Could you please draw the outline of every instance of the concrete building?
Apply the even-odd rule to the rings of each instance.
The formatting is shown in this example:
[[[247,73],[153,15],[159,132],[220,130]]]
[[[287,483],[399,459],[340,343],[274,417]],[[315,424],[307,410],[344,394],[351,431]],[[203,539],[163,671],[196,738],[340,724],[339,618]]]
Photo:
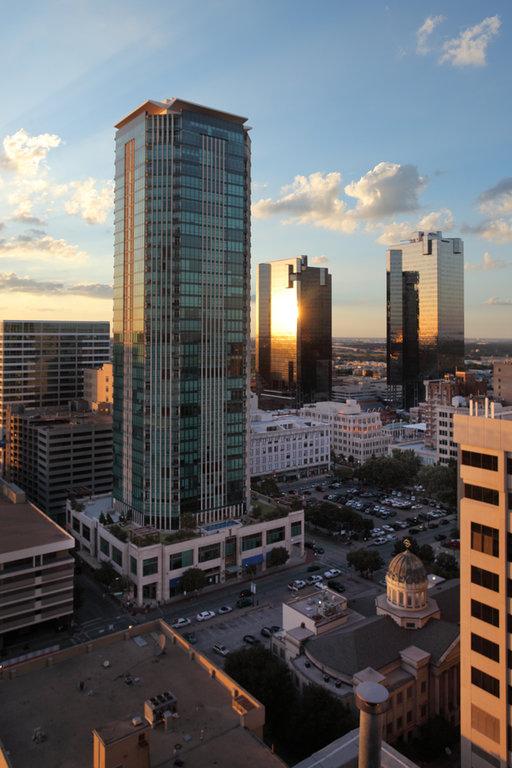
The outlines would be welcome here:
[[[74,545],[73,538],[32,504],[26,502],[24,493],[2,482],[0,492],[0,648],[9,633],[53,621],[67,622],[73,613],[73,589],[74,559],[70,556]]]
[[[311,404],[303,407],[299,412],[301,416],[312,419],[331,428],[331,449],[337,457],[351,458],[358,463],[363,463],[373,456],[386,455],[390,440],[383,429],[380,413],[373,411],[363,411],[360,405],[354,401],[350,400],[343,404],[330,401]]]
[[[7,404],[22,404],[28,407],[42,407],[64,405],[72,400],[83,397],[83,372],[85,368],[99,366],[110,359],[110,324],[106,322],[80,321],[21,321],[1,320],[0,325],[0,428],[2,427]]]
[[[483,415],[491,412],[497,416],[512,414],[512,408],[503,408],[501,404],[487,400],[481,401],[468,401],[461,397],[454,397],[451,405],[437,405],[433,407],[432,418],[435,425],[434,430],[435,437],[434,446],[437,462],[445,464],[457,460],[458,452],[458,446],[454,434],[454,418],[457,414],[466,415],[470,413],[471,408]]]
[[[425,393],[425,401],[417,405],[422,421],[426,423],[425,443],[428,448],[435,449],[437,441],[437,405],[451,406],[455,397],[483,399],[487,393],[487,382],[465,371],[456,371],[454,375],[445,375],[442,379],[428,380],[424,381]]]
[[[512,413],[476,416],[474,411],[468,415],[455,415],[454,438],[459,447],[459,500],[461,588],[461,752],[463,768],[504,768],[512,764],[512,747],[510,738],[512,722],[510,694],[511,640],[512,529],[510,520],[512,505]]]
[[[254,573],[266,570],[268,557],[272,549],[285,547],[291,561],[300,562],[304,555],[304,511],[293,511],[287,515],[263,521],[254,519],[225,521],[209,524],[186,537],[183,533],[177,534],[161,532],[149,526],[141,527],[120,517],[112,502],[112,496],[107,495],[67,502],[67,530],[76,538],[78,552],[91,565],[107,563],[133,583],[133,597],[139,605],[152,601],[165,602],[182,593],[181,579],[185,571],[191,567],[203,569],[208,584],[221,583],[230,579],[243,579]]]
[[[285,764],[262,742],[266,708],[205,655],[161,619],[80,644],[0,668],[0,700],[9,704],[0,708],[0,738],[4,748],[0,753],[0,765],[12,765],[18,768],[55,768],[59,766],[78,766],[85,768],[147,768],[181,763],[190,768],[206,768],[217,765],[232,768],[285,768]],[[169,700],[175,712],[164,713]]]
[[[250,368],[250,139],[246,118],[172,97],[161,102],[147,101],[117,123],[116,144],[114,303],[114,497],[116,506],[140,525],[150,525],[163,530],[180,530],[182,515],[195,515],[199,525],[242,517],[248,509],[250,486],[248,447],[249,443],[247,401]]]
[[[495,399],[501,401],[503,405],[512,405],[512,358],[493,361],[493,390]]]
[[[297,685],[301,687],[312,683],[323,686],[352,705],[354,690],[359,684],[367,682],[382,684],[390,691],[389,706],[384,716],[384,738],[391,743],[402,737],[407,738],[431,717],[441,715],[455,726],[459,721],[459,581],[429,582],[423,563],[408,550],[394,557],[388,566],[386,595],[352,599],[348,608],[346,599],[328,589],[304,591],[301,596],[283,604],[283,631],[272,638],[272,651],[287,662]]]
[[[256,373],[260,407],[269,409],[296,408],[306,403],[330,399],[332,383],[332,299],[331,276],[327,268],[308,266],[308,256],[301,256],[296,258],[276,260],[258,265],[256,307]]]
[[[329,425],[319,423],[296,415],[257,410],[251,410],[250,460],[251,476],[256,477],[271,475],[287,478],[295,478],[328,472],[330,467],[331,441],[331,429]]]
[[[5,429],[6,433],[6,444],[4,456],[4,474],[7,480],[23,488],[28,498],[47,514],[64,525],[66,500],[72,494],[100,494],[112,491],[112,416],[90,411],[83,400],[64,407],[44,408],[29,408],[19,405],[7,408]]]
[[[421,231],[409,240],[390,247],[387,252],[387,376],[391,396],[407,409],[423,400],[423,383],[425,379],[438,379],[446,373],[452,373],[464,363],[464,270],[463,241],[459,238],[444,238],[441,231],[427,232]]]
[[[112,363],[105,363],[98,368],[89,368],[84,370],[84,398],[89,404],[93,411],[111,412],[113,400],[113,367]]]

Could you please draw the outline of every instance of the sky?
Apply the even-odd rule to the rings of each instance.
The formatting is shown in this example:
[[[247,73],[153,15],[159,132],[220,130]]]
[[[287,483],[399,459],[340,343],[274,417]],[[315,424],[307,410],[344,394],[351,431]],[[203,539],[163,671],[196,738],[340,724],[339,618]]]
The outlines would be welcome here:
[[[441,229],[446,236],[464,238],[466,337],[510,338],[512,325],[512,155],[510,135],[512,120],[512,6],[508,0],[474,0],[437,2],[426,0],[317,0],[202,0],[188,1],[31,0],[4,8],[0,33],[0,303],[0,318],[111,319],[112,313],[114,123],[145,100],[177,97],[248,116],[252,140],[252,274],[258,262],[307,254],[312,264],[327,265],[333,276],[333,332],[335,336],[385,337],[385,255],[387,246],[408,237],[416,229]]]

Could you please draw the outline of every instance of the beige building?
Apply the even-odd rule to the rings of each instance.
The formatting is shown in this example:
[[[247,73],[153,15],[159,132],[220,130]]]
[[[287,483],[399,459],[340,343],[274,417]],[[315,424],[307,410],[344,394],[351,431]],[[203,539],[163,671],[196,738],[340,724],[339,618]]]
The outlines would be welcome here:
[[[500,401],[505,405],[512,405],[512,358],[508,359],[496,360],[493,364],[493,389],[495,398]]]
[[[89,368],[84,370],[84,399],[88,401],[92,409],[110,412],[112,408],[113,398],[113,367],[112,363],[104,363],[99,368]]]
[[[512,721],[510,695],[512,653],[510,649],[512,610],[510,602],[512,579],[512,415],[506,413],[494,418],[471,415],[456,415],[454,423],[454,437],[459,446],[459,464],[461,599],[461,748],[463,768],[504,768],[512,762],[510,737]]]
[[[3,493],[0,497],[0,648],[5,634],[53,620],[67,621],[73,612],[73,587],[74,561],[70,554],[75,544],[73,538],[36,507],[25,501],[24,493],[4,484],[1,489],[9,493],[10,499]]]

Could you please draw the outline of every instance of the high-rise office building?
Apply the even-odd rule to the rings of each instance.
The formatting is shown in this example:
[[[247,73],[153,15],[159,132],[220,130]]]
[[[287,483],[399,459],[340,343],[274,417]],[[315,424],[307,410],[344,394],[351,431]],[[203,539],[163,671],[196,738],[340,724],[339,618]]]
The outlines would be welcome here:
[[[246,510],[249,489],[247,412],[250,293],[250,140],[245,118],[174,98],[161,102],[147,101],[117,124],[116,151],[114,309],[114,497],[117,508],[131,513],[134,522],[171,530],[180,528],[180,515],[193,513],[201,524],[241,516]]]
[[[463,243],[460,238],[443,238],[441,232],[419,232],[411,240],[391,247],[387,253],[387,380],[392,396],[406,408],[416,406],[424,397],[423,379],[440,379],[446,373],[453,373],[464,364],[464,326]]]
[[[331,276],[326,268],[308,266],[307,255],[295,258],[279,260],[258,265],[257,294],[256,351],[257,385],[260,404],[262,408],[299,407],[306,403],[330,399],[332,384],[332,313]]]
[[[6,406],[10,403],[24,404],[28,407],[41,407],[62,405],[83,396],[84,376],[83,372],[85,368],[98,366],[110,359],[110,322],[72,321],[24,321],[2,320],[0,324],[0,427],[4,422]]]
[[[472,402],[469,415],[456,415],[454,419],[454,439],[459,444],[460,554],[461,614],[460,620],[461,666],[461,748],[462,768],[504,768],[512,764],[512,727],[510,673],[512,660],[511,641],[512,622],[510,605],[512,565],[512,419],[509,413],[495,414],[492,403],[484,407],[483,416],[476,416],[477,404]]]

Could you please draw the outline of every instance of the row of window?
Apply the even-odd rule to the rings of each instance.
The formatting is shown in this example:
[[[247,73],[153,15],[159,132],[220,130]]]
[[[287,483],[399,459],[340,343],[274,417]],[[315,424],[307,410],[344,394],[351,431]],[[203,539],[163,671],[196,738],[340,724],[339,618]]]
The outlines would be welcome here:
[[[499,491],[485,487],[464,483],[464,497],[481,502],[491,504],[497,506],[499,505]]]
[[[471,451],[463,450],[461,453],[461,462],[462,464],[492,471],[498,471],[498,457],[494,455],[489,455]]]

